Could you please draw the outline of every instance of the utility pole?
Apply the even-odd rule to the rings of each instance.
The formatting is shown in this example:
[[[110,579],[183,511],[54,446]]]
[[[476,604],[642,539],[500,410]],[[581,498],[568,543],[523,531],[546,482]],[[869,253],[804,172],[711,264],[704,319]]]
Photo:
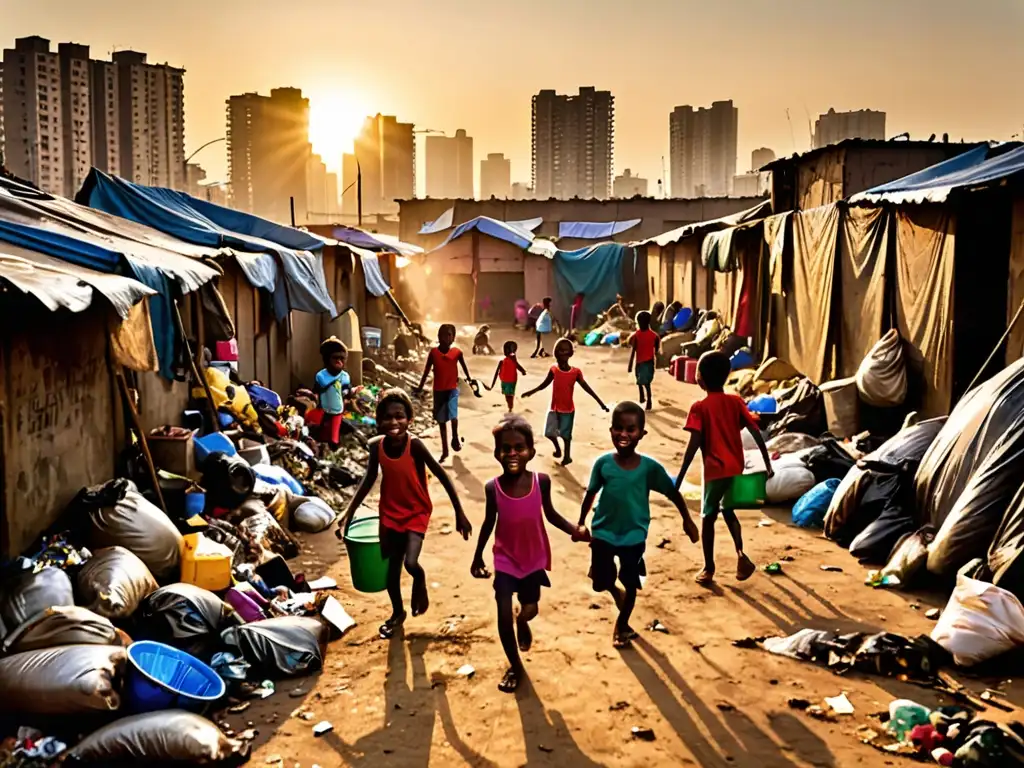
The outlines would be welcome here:
[[[361,229],[362,225],[362,181],[361,166],[357,159],[357,224]]]

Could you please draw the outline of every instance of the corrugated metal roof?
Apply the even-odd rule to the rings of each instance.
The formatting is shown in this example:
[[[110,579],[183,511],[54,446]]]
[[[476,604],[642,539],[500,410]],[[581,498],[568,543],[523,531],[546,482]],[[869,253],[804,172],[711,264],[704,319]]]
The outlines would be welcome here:
[[[122,319],[127,317],[132,306],[156,292],[136,280],[118,275],[102,273],[11,244],[0,243],[0,278],[24,293],[33,295],[49,310],[67,309],[73,312],[80,312],[92,305],[96,293],[102,294],[111,304]]]

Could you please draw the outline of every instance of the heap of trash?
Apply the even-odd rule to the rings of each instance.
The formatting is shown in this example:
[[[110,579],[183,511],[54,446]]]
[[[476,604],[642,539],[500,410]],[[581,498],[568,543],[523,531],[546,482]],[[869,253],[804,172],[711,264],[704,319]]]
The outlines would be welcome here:
[[[340,445],[333,450],[317,441],[317,398],[302,388],[283,398],[260,382],[239,382],[232,367],[208,359],[181,422],[134,435],[134,444],[122,459],[123,475],[80,491],[57,524],[45,533],[36,548],[4,566],[0,583],[0,716],[4,723],[0,765],[45,766],[59,761],[107,766],[137,761],[235,765],[246,762],[253,733],[228,732],[204,715],[274,692],[274,681],[320,670],[328,643],[355,624],[331,590],[336,582],[295,564],[304,547],[303,536],[328,530],[348,504],[365,467],[367,438],[376,432],[373,414],[382,389],[410,385],[409,376],[363,360],[364,384],[353,390]]]

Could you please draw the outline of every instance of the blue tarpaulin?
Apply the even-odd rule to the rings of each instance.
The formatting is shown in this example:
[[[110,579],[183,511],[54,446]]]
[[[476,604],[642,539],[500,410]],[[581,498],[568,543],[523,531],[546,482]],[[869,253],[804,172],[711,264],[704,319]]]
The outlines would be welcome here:
[[[603,222],[559,222],[558,238],[589,239],[604,239],[612,237],[635,227],[641,223],[643,219],[632,219],[634,220]]]
[[[869,204],[892,203],[914,204],[945,201],[954,190],[982,186],[1024,172],[1024,146],[1005,145],[981,146],[945,161],[853,196],[850,200],[850,204]]]
[[[460,225],[449,235],[439,248],[444,247],[454,240],[474,231],[508,242],[524,250],[528,248],[534,240],[534,236],[531,232],[516,225],[484,216],[475,218]]]
[[[557,251],[554,256],[556,284],[562,306],[569,307],[577,293],[584,295],[583,307],[586,312],[596,314],[604,310],[615,301],[616,294],[621,293],[623,288],[622,263],[624,258],[633,258],[633,247],[615,243],[606,243],[572,251]]]
[[[285,317],[290,309],[336,316],[336,309],[326,286],[321,254],[312,252],[306,248],[320,249],[324,243],[320,238],[249,215],[199,200],[181,192],[135,184],[92,169],[78,199],[91,207],[144,224],[190,243],[212,247],[224,247],[243,252],[267,255],[263,258],[239,259],[239,264],[252,284],[266,289],[271,267],[267,262],[275,259],[274,309],[279,319]],[[284,280],[280,280],[277,265],[283,268]],[[241,231],[229,227],[240,227]]]
[[[385,296],[391,289],[383,276],[376,252],[363,252],[358,254],[360,257],[360,261],[364,274],[364,281],[367,289],[373,295],[379,298]]]

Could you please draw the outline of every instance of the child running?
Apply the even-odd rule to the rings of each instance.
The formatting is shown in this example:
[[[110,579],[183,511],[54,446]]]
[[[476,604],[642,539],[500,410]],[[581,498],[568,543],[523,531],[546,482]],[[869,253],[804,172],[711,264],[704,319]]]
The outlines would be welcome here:
[[[555,343],[554,354],[558,365],[552,366],[547,376],[539,386],[523,394],[523,398],[527,398],[553,384],[551,407],[546,419],[545,436],[549,438],[554,446],[554,458],[562,458],[562,467],[572,464],[571,445],[575,412],[573,396],[576,383],[595,400],[606,413],[609,409],[586,382],[580,369],[569,366],[569,361],[574,353],[574,345],[569,339],[563,338]],[[564,457],[558,442],[560,436],[564,442]]]
[[[698,361],[697,382],[707,396],[691,406],[685,428],[691,434],[676,483],[678,489],[698,449],[703,456],[702,525],[704,568],[694,577],[698,584],[709,585],[713,580],[715,572],[714,549],[715,524],[720,511],[732,537],[738,558],[737,579],[741,581],[751,577],[757,568],[744,552],[740,523],[733,509],[723,509],[723,500],[735,477],[742,474],[744,469],[744,454],[742,442],[742,428],[749,431],[762,455],[769,478],[774,475],[767,449],[756,422],[741,397],[724,393],[723,389],[731,369],[729,357],[720,352],[707,352]]]
[[[340,539],[351,523],[354,514],[373,486],[379,471],[382,475],[379,506],[381,552],[388,560],[387,589],[392,605],[392,616],[379,627],[381,637],[389,638],[404,623],[406,616],[401,590],[402,564],[413,579],[411,605],[413,616],[422,615],[429,607],[426,575],[418,561],[432,511],[432,504],[427,486],[427,469],[437,478],[448,495],[454,508],[457,530],[467,541],[472,531],[472,526],[463,511],[456,491],[444,469],[436,462],[423,442],[407,432],[413,416],[413,405],[408,395],[398,388],[384,392],[376,408],[376,419],[380,435],[369,442],[369,456],[366,473],[338,526],[337,534]]]
[[[325,340],[319,345],[324,367],[315,375],[314,391],[318,396],[320,407],[323,413],[319,436],[320,442],[325,443],[334,451],[340,446],[340,435],[343,424],[344,400],[348,396],[351,384],[349,374],[344,370],[348,353],[346,345],[333,335]]]
[[[501,393],[505,397],[509,412],[513,412],[516,387],[519,373],[526,375],[526,371],[519,363],[516,356],[518,346],[515,341],[509,340],[504,343],[503,348],[504,357],[497,365],[490,387],[494,387],[496,381],[500,378],[501,384]]]
[[[550,309],[552,302],[552,297],[545,297],[542,301],[542,310],[537,318],[535,326],[537,346],[530,358],[545,357],[549,356],[543,345],[543,337],[552,332],[553,326],[553,321]]]
[[[624,402],[617,405],[612,414],[611,437],[615,451],[602,456],[595,462],[579,519],[582,528],[599,492],[600,498],[592,523],[591,576],[595,592],[610,592],[619,610],[613,636],[613,647],[626,648],[637,635],[629,623],[642,577],[646,575],[644,556],[651,515],[649,501],[651,491],[659,492],[669,498],[681,514],[684,532],[695,544],[698,540],[698,531],[678,490],[662,465],[650,457],[637,453],[637,446],[646,434],[644,409],[636,403]],[[618,587],[616,580],[622,583],[624,590]]]
[[[447,426],[450,421],[452,430],[451,449],[457,453],[462,449],[458,433],[458,402],[459,398],[458,377],[458,366],[460,365],[468,382],[471,378],[463,353],[453,345],[456,337],[455,325],[442,323],[438,331],[438,345],[430,350],[422,377],[416,391],[422,391],[427,378],[433,368],[434,373],[433,384],[433,417],[439,425],[442,451],[438,462],[442,463],[449,457],[449,447]]]
[[[516,690],[525,673],[519,651],[528,652],[532,645],[532,633],[528,623],[536,617],[542,587],[551,587],[547,572],[551,567],[551,551],[544,520],[571,536],[573,541],[589,541],[590,535],[584,526],[576,527],[556,512],[551,501],[551,479],[546,475],[527,471],[527,465],[535,457],[534,438],[530,424],[518,415],[507,415],[494,430],[495,457],[502,466],[502,474],[485,485],[486,511],[471,569],[472,576],[482,579],[491,577],[483,561],[483,552],[493,530],[494,534],[494,587],[497,604],[499,637],[510,665],[498,686],[499,690],[510,693]],[[513,595],[518,595],[520,606],[519,616],[514,618]]]
[[[647,410],[653,410],[653,399],[651,389],[655,371],[655,359],[660,347],[660,337],[651,327],[652,314],[645,309],[636,314],[635,321],[639,329],[631,336],[630,341],[631,352],[627,372],[633,372],[635,361],[636,381],[639,391],[639,402],[646,405]]]

